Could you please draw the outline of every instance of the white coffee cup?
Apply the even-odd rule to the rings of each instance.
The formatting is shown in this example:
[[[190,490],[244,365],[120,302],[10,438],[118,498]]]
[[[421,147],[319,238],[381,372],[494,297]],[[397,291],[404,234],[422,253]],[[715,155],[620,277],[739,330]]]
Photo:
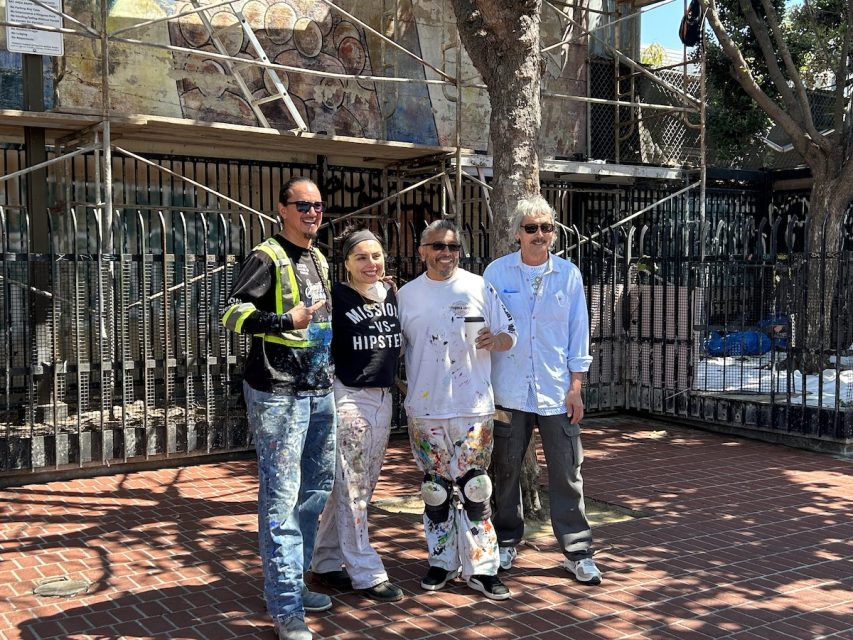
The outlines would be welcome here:
[[[464,328],[466,341],[475,344],[477,336],[480,330],[486,326],[484,317],[479,316],[464,317]]]

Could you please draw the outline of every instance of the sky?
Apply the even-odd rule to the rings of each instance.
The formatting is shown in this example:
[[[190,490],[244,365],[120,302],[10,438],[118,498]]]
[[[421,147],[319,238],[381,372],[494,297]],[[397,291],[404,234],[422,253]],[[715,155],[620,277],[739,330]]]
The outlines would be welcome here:
[[[668,49],[682,49],[683,46],[678,36],[678,31],[681,19],[685,13],[684,0],[673,0],[667,4],[661,3],[648,7],[643,11],[641,23],[641,44],[643,48],[653,43],[657,43]]]

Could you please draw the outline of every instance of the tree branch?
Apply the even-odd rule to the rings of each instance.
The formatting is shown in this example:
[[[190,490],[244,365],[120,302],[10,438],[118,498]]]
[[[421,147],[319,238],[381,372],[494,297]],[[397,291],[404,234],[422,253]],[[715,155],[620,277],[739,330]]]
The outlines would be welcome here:
[[[832,149],[830,142],[816,129],[809,99],[802,81],[801,75],[794,62],[779,23],[778,16],[774,8],[768,0],[761,0],[772,35],[776,42],[790,80],[793,82],[795,93],[802,112],[802,123],[811,137],[828,154]]]
[[[788,134],[795,148],[805,159],[810,147],[810,139],[799,123],[794,120],[784,109],[770,98],[754,80],[751,71],[740,50],[726,30],[720,19],[715,0],[702,0],[708,10],[706,16],[710,25],[728,58],[732,61],[732,71],[735,78],[744,90],[774,122],[778,124]]]
[[[769,75],[774,85],[779,92],[782,99],[788,110],[795,112],[803,110],[790,87],[785,76],[778,64],[777,56],[766,25],[761,23],[751,4],[750,0],[739,0],[739,5],[744,17],[749,25],[767,63]]]
[[[845,147],[843,156],[846,160],[850,151],[850,132],[853,125],[853,95],[847,99],[846,108],[842,108],[845,100],[845,91],[849,70],[850,58],[853,54],[853,29],[849,22],[853,14],[853,0],[847,0],[847,16],[841,16],[841,24],[847,24],[839,57],[838,66],[835,73],[836,84],[835,93],[835,112],[833,118],[834,129],[841,134],[841,141]]]

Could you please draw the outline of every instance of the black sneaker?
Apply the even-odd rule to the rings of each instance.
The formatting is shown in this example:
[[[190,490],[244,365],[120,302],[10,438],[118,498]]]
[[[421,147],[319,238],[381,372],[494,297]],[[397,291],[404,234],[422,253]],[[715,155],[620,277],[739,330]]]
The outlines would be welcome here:
[[[472,575],[467,582],[468,586],[484,594],[487,598],[495,600],[504,600],[512,597],[508,589],[497,576],[485,575]]]
[[[459,574],[459,569],[449,571],[437,566],[430,566],[427,575],[421,580],[421,587],[426,590],[431,591],[437,591],[442,589],[449,580],[456,578]]]
[[[359,590],[363,595],[374,600],[386,602],[392,602],[401,600],[403,596],[402,590],[388,581],[383,582],[370,588]]]
[[[312,572],[316,582],[325,587],[341,591],[349,591],[353,589],[352,581],[345,570],[338,570],[337,571],[321,572]]]

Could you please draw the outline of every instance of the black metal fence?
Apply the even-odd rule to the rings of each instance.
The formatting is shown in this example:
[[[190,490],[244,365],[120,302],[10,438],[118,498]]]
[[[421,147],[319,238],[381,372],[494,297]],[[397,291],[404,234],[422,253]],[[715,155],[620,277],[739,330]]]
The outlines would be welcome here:
[[[48,253],[30,252],[30,219],[8,184],[0,208],[0,394],[0,481],[14,481],[29,474],[240,451],[251,447],[240,398],[240,371],[248,340],[222,330],[218,317],[243,257],[254,244],[271,232],[273,222],[253,213],[221,207],[217,199],[127,160],[117,160],[116,173],[126,205],[116,207],[111,221],[101,219],[99,210],[84,205],[87,164],[80,161],[69,175],[53,177],[56,192],[74,193],[67,204],[49,211]],[[543,193],[555,204],[563,223],[555,250],[577,262],[584,274],[591,320],[593,363],[585,390],[589,411],[628,409],[778,434],[799,434],[809,439],[844,446],[853,438],[853,245],[850,215],[843,224],[843,246],[810,256],[801,253],[813,225],[798,200],[777,202],[766,221],[758,215],[758,192],[717,190],[707,193],[706,220],[700,223],[696,192],[666,201],[630,224],[618,224],[624,215],[657,202],[668,193],[663,187],[588,188],[557,181],[543,185]],[[288,166],[160,158],[164,165],[272,215],[279,185],[292,171],[313,176],[329,196],[331,220],[418,182],[424,176],[344,167]],[[415,250],[420,229],[442,212],[446,197],[434,181],[365,216],[389,248],[389,270],[404,282],[420,272]],[[462,221],[469,253],[461,262],[472,271],[482,272],[489,249],[488,218],[479,187],[466,181]],[[809,274],[836,272],[829,307],[814,309]],[[319,238],[337,266],[335,238],[342,225],[334,222]],[[800,373],[806,361],[821,361],[817,373]],[[820,339],[804,339],[815,325],[820,327]],[[816,315],[830,320],[814,325]]]

